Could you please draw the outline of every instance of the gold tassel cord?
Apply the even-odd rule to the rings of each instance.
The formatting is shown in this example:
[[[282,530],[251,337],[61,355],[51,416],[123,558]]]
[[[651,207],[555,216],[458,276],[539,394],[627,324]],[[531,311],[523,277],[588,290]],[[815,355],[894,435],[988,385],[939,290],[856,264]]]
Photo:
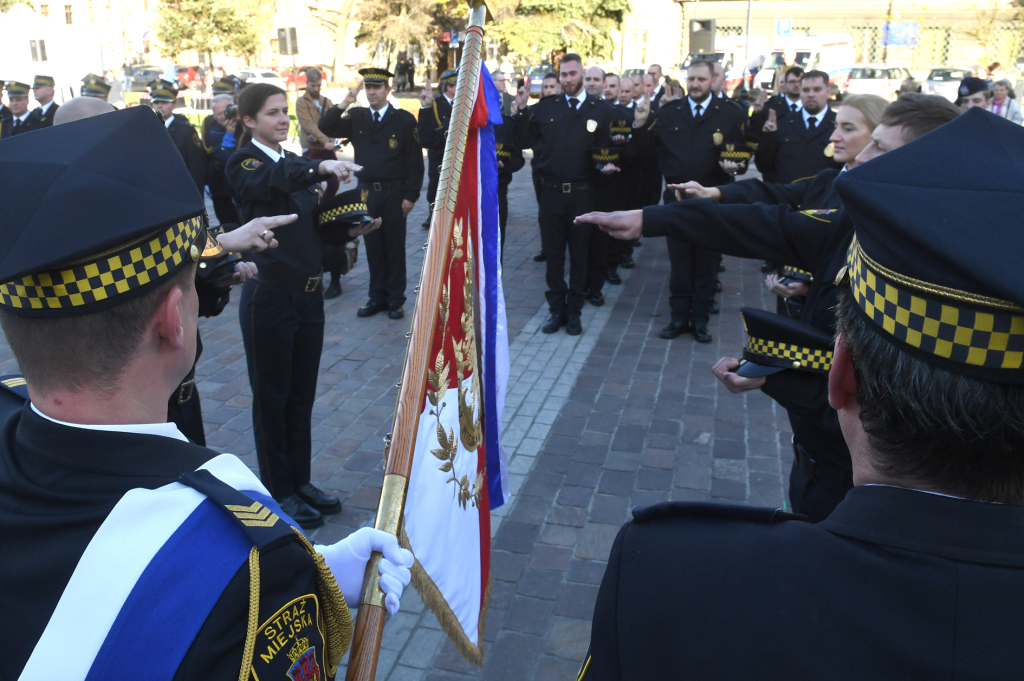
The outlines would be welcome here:
[[[260,593],[260,573],[258,549],[253,545],[248,558],[250,582],[250,597],[247,633],[240,672],[239,681],[247,681],[251,673],[255,644],[259,626],[258,620]]]
[[[292,528],[309,554],[313,559],[317,569],[317,593],[322,609],[323,628],[326,648],[324,658],[329,677],[334,677],[341,660],[351,645],[354,631],[354,625],[349,608],[333,574],[322,556],[298,529]]]

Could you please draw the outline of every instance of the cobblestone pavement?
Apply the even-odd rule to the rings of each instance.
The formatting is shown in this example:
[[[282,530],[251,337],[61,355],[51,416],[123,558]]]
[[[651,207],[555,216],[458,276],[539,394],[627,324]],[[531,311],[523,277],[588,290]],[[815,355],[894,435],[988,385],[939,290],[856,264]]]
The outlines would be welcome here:
[[[763,394],[729,395],[712,377],[710,367],[722,354],[737,355],[745,339],[738,313],[740,306],[768,306],[757,262],[726,258],[727,272],[722,274],[721,315],[712,317],[713,344],[697,345],[689,335],[667,342],[657,336],[669,319],[667,292],[668,263],[664,239],[648,239],[635,253],[636,269],[622,270],[623,286],[605,286],[606,306],[585,308],[583,336],[543,335],[543,265],[531,261],[539,246],[535,199],[528,169],[523,169],[511,186],[504,277],[513,367],[505,414],[505,444],[510,455],[513,500],[493,514],[492,598],[485,634],[484,669],[463,661],[411,587],[404,595],[401,612],[386,625],[377,678],[394,680],[481,677],[489,679],[573,679],[588,646],[593,605],[613,538],[633,507],[670,499],[782,506],[790,435],[784,412]],[[428,211],[422,199],[410,215],[407,245],[410,299],[404,321],[389,321],[385,314],[361,321],[354,312],[365,303],[368,279],[365,256],[343,281],[344,295],[326,303],[327,321],[313,425],[313,480],[343,498],[344,510],[312,535],[320,544],[333,542],[359,527],[371,524],[382,484],[382,437],[390,429],[426,232],[419,228]],[[256,470],[250,392],[237,316],[237,295],[220,317],[200,320],[205,350],[197,371],[209,446],[236,454]],[[0,338],[0,374],[17,370],[9,350]]]

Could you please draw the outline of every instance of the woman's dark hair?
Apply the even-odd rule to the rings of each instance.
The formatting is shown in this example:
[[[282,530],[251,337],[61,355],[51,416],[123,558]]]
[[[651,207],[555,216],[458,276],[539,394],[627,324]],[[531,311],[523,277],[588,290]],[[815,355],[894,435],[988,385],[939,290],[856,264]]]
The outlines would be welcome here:
[[[267,83],[254,83],[241,90],[238,94],[237,105],[238,117],[245,129],[239,144],[239,148],[251,141],[252,135],[251,131],[244,123],[244,118],[249,117],[255,119],[258,113],[263,107],[269,97],[276,95],[283,95],[287,98],[286,92],[277,86]]]
[[[1001,384],[972,379],[925,361],[896,346],[870,324],[847,289],[842,291],[837,309],[837,330],[843,335],[853,363],[861,422],[874,455],[874,468],[882,474],[936,491],[978,500],[1024,505],[1024,386]]]

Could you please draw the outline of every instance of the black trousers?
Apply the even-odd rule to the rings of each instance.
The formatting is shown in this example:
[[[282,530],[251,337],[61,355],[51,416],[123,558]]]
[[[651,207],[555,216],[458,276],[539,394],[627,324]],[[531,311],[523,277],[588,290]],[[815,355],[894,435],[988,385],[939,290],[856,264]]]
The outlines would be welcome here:
[[[611,264],[610,255],[614,242],[619,241],[596,227],[592,230],[588,254],[587,287],[590,293],[600,293],[603,288],[608,270],[614,268]],[[610,180],[598,183],[595,188],[595,196],[594,203],[596,211],[609,212],[624,209],[627,184],[617,174],[612,176]],[[620,255],[616,265],[622,260]]]
[[[368,190],[367,206],[370,216],[383,218],[381,227],[363,237],[370,276],[369,300],[376,303],[385,302],[392,307],[401,307],[406,300],[405,292],[407,283],[406,272],[406,237],[407,219],[401,210],[405,187],[402,183],[397,186],[376,191],[371,186],[360,185],[361,189]]]
[[[296,488],[310,481],[311,453],[311,419],[324,335],[324,303],[321,285],[310,293],[289,290],[252,280],[243,284],[239,310],[240,322],[253,398],[254,435],[261,480],[276,499],[293,493]]]
[[[341,271],[345,263],[347,256],[345,246],[333,246],[323,245],[323,269],[331,274],[331,282],[338,280],[341,275]]]
[[[564,194],[560,188],[540,187],[539,219],[543,251],[546,261],[547,302],[553,315],[565,312],[571,316],[579,316],[586,298],[588,253],[593,226],[589,224],[578,225],[573,223],[575,217],[594,210],[595,194],[592,189],[579,190]],[[565,279],[564,262],[567,248],[569,255],[569,282],[567,287]]]
[[[215,213],[219,222],[223,225],[227,224],[240,225],[240,217],[234,204],[230,197],[222,197],[212,196],[212,201]]]
[[[688,241],[669,236],[667,242],[670,265],[669,298],[672,320],[697,324],[707,324],[709,320],[720,254],[693,245]],[[667,189],[664,194],[665,205],[676,201],[674,192]]]
[[[508,207],[508,190],[512,180],[511,175],[506,179],[499,175],[498,196],[499,218],[499,224],[501,248],[501,262],[503,263],[504,248],[509,208]]]
[[[641,166],[643,177],[641,185],[642,207],[659,204],[662,196],[663,178],[657,160],[653,158],[646,159]]]
[[[427,197],[428,203],[432,206],[435,200],[439,184],[440,166],[443,159],[443,152],[438,152],[428,151],[427,161],[428,167],[427,166],[428,182]]]

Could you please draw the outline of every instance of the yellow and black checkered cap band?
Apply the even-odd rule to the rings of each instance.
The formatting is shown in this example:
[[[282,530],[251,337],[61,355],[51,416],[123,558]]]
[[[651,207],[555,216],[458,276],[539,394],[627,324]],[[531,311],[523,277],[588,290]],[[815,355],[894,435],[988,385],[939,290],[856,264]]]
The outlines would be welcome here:
[[[326,210],[319,214],[317,218],[319,226],[323,226],[347,215],[358,212],[367,213],[368,209],[367,204],[363,203],[354,203]]]
[[[511,159],[512,155],[511,151],[503,149],[496,149],[496,153],[498,157],[503,158]]]
[[[191,262],[190,251],[203,228],[203,219],[201,215],[171,225],[162,231],[112,251],[47,272],[28,275],[14,281],[0,283],[0,308],[16,314],[39,316],[66,316],[77,313],[86,313],[117,303],[117,297],[139,292],[143,288],[160,283],[173,274],[184,264]]]
[[[753,360],[758,363],[790,368],[826,372],[830,370],[833,354],[831,349],[815,349],[787,343],[748,336],[746,351],[754,355]]]
[[[604,163],[615,162],[619,160],[620,156],[619,152],[608,149],[602,149],[592,153],[592,159],[596,162]]]
[[[788,266],[783,266],[783,276],[792,278],[803,279],[809,281],[813,281],[813,273],[796,267]]]
[[[622,120],[615,121],[612,121],[609,127],[611,135],[627,135],[632,133],[632,121]]]
[[[733,160],[750,160],[752,153],[748,151],[733,150],[733,151],[724,150],[720,154],[720,159]]]
[[[49,87],[53,87],[55,84],[54,78],[50,76],[42,75],[36,75],[34,78],[33,88],[48,86]]]
[[[14,81],[8,81],[6,84],[6,89],[9,95],[14,96],[28,96],[30,88],[27,84]]]
[[[457,74],[453,74],[442,78],[439,82],[443,84],[456,83],[458,78]]]
[[[870,258],[854,239],[847,255],[847,265],[853,297],[865,315],[888,335],[928,355],[971,367],[995,370],[1020,370],[1024,365],[1024,310],[1012,303],[923,282],[889,270]]]
[[[359,72],[366,82],[376,82],[387,83],[388,79],[393,75],[388,71],[383,69],[373,68],[365,68]]]

